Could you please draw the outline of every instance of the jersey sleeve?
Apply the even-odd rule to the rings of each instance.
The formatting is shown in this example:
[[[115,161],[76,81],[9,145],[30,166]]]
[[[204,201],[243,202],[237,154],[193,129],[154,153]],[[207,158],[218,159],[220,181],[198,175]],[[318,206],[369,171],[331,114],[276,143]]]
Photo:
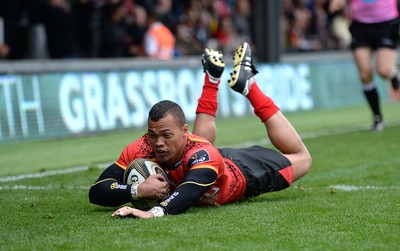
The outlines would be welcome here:
[[[179,214],[185,212],[200,199],[211,185],[216,181],[217,173],[211,168],[197,168],[199,169],[192,170],[186,175],[183,183],[178,186],[175,190],[167,199],[159,204],[166,210],[167,214]]]
[[[131,185],[123,184],[122,183],[124,172],[125,171],[114,163],[104,170],[103,172],[97,180],[91,187],[89,191],[89,200],[92,204],[96,204],[102,206],[113,207],[122,205],[131,201],[132,200],[131,191]]]
[[[216,181],[220,171],[222,158],[218,152],[214,152],[215,148],[211,147],[212,148],[205,148],[194,151],[190,154],[185,167],[187,171],[182,181],[168,198],[159,204],[166,210],[167,214],[178,214],[183,213],[196,203]]]

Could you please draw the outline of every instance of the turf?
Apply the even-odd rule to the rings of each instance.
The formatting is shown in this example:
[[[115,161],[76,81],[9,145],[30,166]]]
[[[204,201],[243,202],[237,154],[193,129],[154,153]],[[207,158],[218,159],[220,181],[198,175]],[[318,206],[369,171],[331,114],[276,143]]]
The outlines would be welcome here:
[[[105,167],[100,164],[113,162],[126,144],[143,133],[144,129],[85,137],[50,141],[24,142],[16,144],[0,145],[0,195],[1,201],[0,250],[208,250],[400,250],[400,157],[399,153],[400,127],[400,104],[387,103],[383,108],[388,126],[385,131],[378,133],[369,131],[370,116],[365,107],[354,107],[336,110],[327,110],[286,114],[301,134],[313,157],[313,166],[309,174],[293,184],[291,188],[279,192],[266,194],[253,199],[219,207],[209,208],[193,208],[183,215],[154,219],[113,219],[109,216],[117,208],[105,208],[89,204],[87,196],[89,187]],[[218,134],[217,145],[245,145],[255,143],[269,144],[265,141],[265,131],[262,124],[255,118],[237,118],[218,121]],[[83,166],[82,171],[46,176],[51,170],[63,170]],[[29,178],[29,174],[39,174],[37,178]]]

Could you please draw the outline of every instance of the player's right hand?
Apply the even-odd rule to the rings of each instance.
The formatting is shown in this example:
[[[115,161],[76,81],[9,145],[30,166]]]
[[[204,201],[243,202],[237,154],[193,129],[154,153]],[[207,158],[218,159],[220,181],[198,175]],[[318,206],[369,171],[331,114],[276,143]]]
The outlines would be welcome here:
[[[154,199],[157,200],[164,199],[168,197],[170,192],[169,183],[166,181],[164,176],[160,174],[153,174],[148,177],[144,182],[139,185],[138,186],[138,193],[140,198]]]

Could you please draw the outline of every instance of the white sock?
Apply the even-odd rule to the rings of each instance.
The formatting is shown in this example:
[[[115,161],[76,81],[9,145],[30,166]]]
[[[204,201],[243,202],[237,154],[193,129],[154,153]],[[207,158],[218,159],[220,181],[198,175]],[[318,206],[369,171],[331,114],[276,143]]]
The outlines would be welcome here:
[[[369,91],[374,89],[375,87],[375,86],[374,82],[371,82],[367,84],[363,84],[362,86],[364,91]]]
[[[398,76],[398,74],[399,72],[397,67],[395,67],[392,69],[391,78],[392,79],[399,77]]]

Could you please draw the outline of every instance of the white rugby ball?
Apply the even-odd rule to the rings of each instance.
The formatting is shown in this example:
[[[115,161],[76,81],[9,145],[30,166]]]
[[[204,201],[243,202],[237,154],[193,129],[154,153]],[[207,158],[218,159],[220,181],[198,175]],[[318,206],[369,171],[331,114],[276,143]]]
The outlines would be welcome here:
[[[138,158],[130,162],[125,171],[123,180],[124,184],[133,185],[140,184],[144,182],[150,175],[155,174],[162,174],[168,182],[167,176],[160,166],[156,163],[150,160],[143,158]],[[149,210],[159,202],[157,200],[149,199],[140,199],[138,200],[132,200],[132,205],[136,208],[143,210]]]

